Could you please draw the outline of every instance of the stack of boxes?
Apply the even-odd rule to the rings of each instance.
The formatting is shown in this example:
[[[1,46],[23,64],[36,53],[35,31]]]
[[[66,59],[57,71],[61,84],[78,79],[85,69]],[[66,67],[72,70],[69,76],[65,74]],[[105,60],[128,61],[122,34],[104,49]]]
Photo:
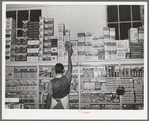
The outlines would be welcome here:
[[[39,17],[39,52],[38,57],[39,61],[42,61],[43,59],[43,48],[44,34],[44,18]]]
[[[133,58],[143,58],[144,56],[144,42],[143,44],[144,40],[144,31],[143,27],[138,27],[140,28],[130,28],[129,33],[128,31],[129,35],[130,47],[130,57]]]
[[[133,79],[123,78],[121,80],[121,86],[122,84],[125,89],[125,91],[130,91],[130,92],[134,90],[134,84]]]
[[[144,42],[144,28],[143,27],[139,27],[138,34],[138,42]]]
[[[98,37],[100,38],[97,38],[97,43],[98,41],[97,45],[98,49],[98,60],[102,60],[105,59],[105,52],[104,39],[102,37]],[[95,41],[96,39],[92,39]],[[95,50],[94,46],[93,47]],[[95,52],[95,54],[96,54],[96,53]],[[94,55],[94,54],[93,53],[93,55]]]
[[[38,58],[39,48],[39,40],[28,40],[27,47],[27,62],[38,62]]]
[[[39,22],[28,22],[28,29],[27,34],[28,38],[34,40],[38,40],[39,38]]]
[[[65,25],[63,23],[59,23],[58,26],[58,42],[57,40],[58,48],[58,61],[64,61],[64,47],[65,49],[64,45],[64,41],[65,29]]]
[[[139,104],[143,104],[143,94],[144,86],[143,88],[144,82],[144,78],[134,78],[134,84],[135,98],[135,102]]]
[[[55,55],[55,53],[53,55],[53,51],[56,52],[57,54],[57,44],[58,43],[52,42],[56,40],[56,41],[58,40],[51,36],[54,36],[54,19],[52,18],[41,18],[40,16],[39,21],[39,56],[38,56],[40,61],[49,61],[56,60],[58,59],[54,57],[58,55]],[[52,40],[53,39],[55,40]]]
[[[85,59],[85,33],[78,33],[78,61],[84,61]]]
[[[58,46],[57,41],[58,43],[57,38],[52,38],[51,41],[51,61],[54,62],[58,60],[57,58],[58,56],[58,51],[57,46],[57,44]]]
[[[129,40],[116,40],[117,56],[117,58],[120,59],[129,58],[129,54],[128,56],[126,56],[127,52],[128,54],[130,50],[129,49]]]
[[[118,78],[117,80],[116,78],[114,79],[106,79],[106,91],[113,92],[115,93],[120,83]]]
[[[135,99],[134,92],[125,92],[125,93],[122,98],[122,103],[125,104],[131,104],[135,103]]]
[[[104,27],[103,29],[103,33],[105,46],[105,59],[116,59],[117,58],[116,54],[117,55],[116,49],[115,36],[115,28]]]
[[[104,27],[103,30],[104,43],[109,43],[110,41],[110,28],[108,27]]]
[[[92,46],[92,34],[91,33],[87,33],[86,31],[85,36],[85,60],[90,61],[92,61],[93,60],[92,55],[93,54],[92,49],[93,51]]]
[[[130,54],[131,58],[143,58],[144,56],[144,50],[143,43],[141,42],[134,42],[136,43],[132,42],[130,44]]]
[[[14,50],[15,50],[13,46],[12,48],[12,44],[14,47],[13,43],[14,44],[16,38],[15,27],[15,20],[12,18],[6,18],[6,36],[5,45],[6,49],[5,52],[5,56],[6,62],[14,61],[15,55],[14,54]]]

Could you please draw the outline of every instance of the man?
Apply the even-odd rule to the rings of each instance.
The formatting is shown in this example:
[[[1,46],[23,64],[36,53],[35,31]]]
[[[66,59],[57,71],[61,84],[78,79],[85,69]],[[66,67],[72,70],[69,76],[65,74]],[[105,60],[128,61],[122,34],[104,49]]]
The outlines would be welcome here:
[[[68,69],[65,75],[63,75],[64,71],[64,67],[61,63],[57,63],[55,66],[56,78],[52,79],[49,83],[48,88],[48,94],[47,96],[45,108],[48,109],[68,109],[70,108],[69,103],[69,97],[70,85],[72,73],[72,64],[71,57],[73,53],[72,47],[69,47],[68,52]]]

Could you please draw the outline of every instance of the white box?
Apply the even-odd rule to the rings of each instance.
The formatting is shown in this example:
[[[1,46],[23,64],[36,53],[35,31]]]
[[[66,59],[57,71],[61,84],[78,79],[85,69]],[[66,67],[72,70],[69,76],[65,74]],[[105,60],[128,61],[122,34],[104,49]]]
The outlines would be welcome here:
[[[28,40],[28,45],[39,45],[39,40]]]
[[[105,59],[111,59],[111,52],[109,51],[105,51]]]
[[[57,47],[51,47],[51,52],[58,52]]]
[[[27,56],[27,62],[38,62],[38,56]]]
[[[117,51],[117,58],[126,58],[126,51]]]
[[[58,56],[58,61],[64,61],[64,57],[63,56],[61,57]]]
[[[51,56],[51,60],[52,62],[56,62],[58,60],[57,56]]]
[[[78,42],[85,42],[85,37],[78,37]]]
[[[27,53],[38,53],[39,52],[39,48],[28,48],[27,51]]]

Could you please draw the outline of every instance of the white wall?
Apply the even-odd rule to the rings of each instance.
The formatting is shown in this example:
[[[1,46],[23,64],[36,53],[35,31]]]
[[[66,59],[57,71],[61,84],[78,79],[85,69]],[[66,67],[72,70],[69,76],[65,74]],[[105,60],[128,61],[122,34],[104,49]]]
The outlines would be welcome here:
[[[107,26],[106,25],[106,11],[105,5],[69,5],[63,5],[65,6],[59,5],[54,5],[50,6],[46,6],[44,7],[42,16],[45,17],[55,18],[54,19],[55,25],[54,23],[55,32],[54,30],[55,34],[53,35],[57,36],[58,30],[58,26],[57,28],[58,23],[63,23],[65,24],[65,28],[70,30],[70,33],[71,39],[77,39],[77,33],[86,32],[86,31],[90,31],[96,36],[103,35],[103,27]]]
[[[49,18],[54,18],[54,36],[57,36],[58,30],[58,23],[63,23],[65,24],[65,28],[70,30],[70,35],[73,40],[77,39],[77,33],[86,32],[86,31],[90,31],[96,36],[103,35],[103,27],[107,26],[106,25],[106,6],[104,5],[41,5],[37,4],[39,5],[11,5],[7,6],[7,10],[15,10],[32,9],[34,8],[39,9],[43,8],[42,15],[42,17]]]

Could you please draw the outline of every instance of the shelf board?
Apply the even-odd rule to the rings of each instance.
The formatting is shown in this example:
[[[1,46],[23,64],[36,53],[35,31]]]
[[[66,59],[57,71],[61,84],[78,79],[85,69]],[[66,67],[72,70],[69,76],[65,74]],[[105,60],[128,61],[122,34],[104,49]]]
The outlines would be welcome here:
[[[144,59],[109,59],[107,60],[91,61],[72,61],[72,65],[79,65],[77,66],[82,65],[89,65],[93,66],[97,65],[95,66],[100,65],[116,65],[123,64],[121,65],[129,64],[127,65],[138,64],[142,64],[144,63]],[[62,63],[64,65],[68,65],[68,62],[66,61],[58,61],[54,62],[48,61],[39,61],[37,62],[6,62],[6,66],[39,66],[37,65],[43,66],[48,65],[46,66],[50,65],[48,66],[53,65],[53,66],[57,63]]]
[[[37,92],[37,90],[13,90],[15,91],[11,90],[13,91],[9,90],[6,90],[6,92]]]
[[[110,104],[115,105],[113,104],[118,105],[120,105],[120,103],[103,103],[105,102],[101,103],[103,102],[95,103],[82,103],[81,101],[81,104],[108,104],[112,105]]]

